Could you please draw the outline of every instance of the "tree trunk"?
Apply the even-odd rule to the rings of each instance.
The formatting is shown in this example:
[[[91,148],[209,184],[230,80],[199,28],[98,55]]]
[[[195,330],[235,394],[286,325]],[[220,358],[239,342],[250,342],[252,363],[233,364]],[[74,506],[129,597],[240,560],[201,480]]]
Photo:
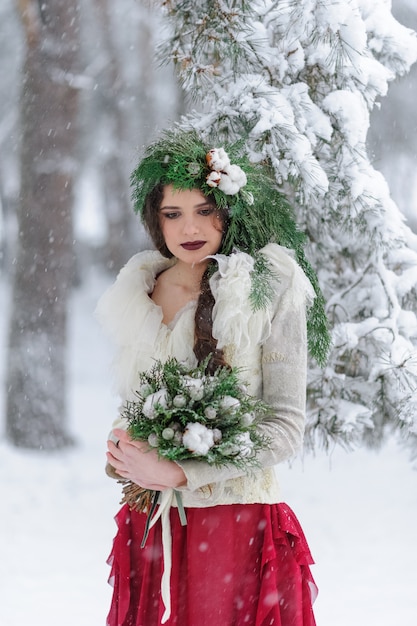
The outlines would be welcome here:
[[[74,86],[78,45],[78,9],[76,0],[17,0],[27,42],[21,99],[22,146],[21,151],[21,190],[18,209],[19,233],[14,275],[12,308],[9,335],[7,374],[7,408],[6,427],[7,437],[15,446],[42,449],[57,449],[72,443],[66,431],[66,376],[67,304],[73,276],[72,227],[73,184],[75,169],[77,92]]]
[[[104,210],[106,215],[108,234],[105,250],[105,259],[108,268],[117,272],[138,249],[138,219],[133,217],[130,199],[129,170],[126,164],[125,150],[128,133],[127,126],[127,111],[121,103],[127,99],[126,88],[119,56],[113,37],[113,26],[111,22],[111,12],[108,0],[95,0],[96,14],[101,33],[101,45],[107,60],[106,66],[99,80],[100,92],[102,99],[100,108],[103,112],[104,140],[101,159],[101,181],[104,194]]]

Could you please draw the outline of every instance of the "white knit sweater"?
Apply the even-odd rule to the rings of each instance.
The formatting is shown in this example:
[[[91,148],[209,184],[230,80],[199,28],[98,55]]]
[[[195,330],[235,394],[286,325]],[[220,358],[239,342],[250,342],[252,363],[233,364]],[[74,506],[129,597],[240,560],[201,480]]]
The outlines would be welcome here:
[[[247,474],[234,467],[216,468],[196,459],[179,462],[187,478],[187,485],[181,488],[184,507],[202,507],[234,503],[274,503],[279,501],[279,489],[272,466],[296,454],[302,442],[304,429],[307,345],[305,311],[314,294],[311,285],[287,250],[275,244],[269,244],[262,251],[271,264],[274,274],[275,300],[266,308],[253,312],[249,299],[253,258],[240,251],[229,256],[217,255],[218,269],[209,282],[215,299],[213,314],[213,333],[229,364],[242,369],[242,377],[252,394],[261,397],[274,408],[274,415],[259,426],[273,443],[259,454],[262,469]],[[121,271],[116,281],[105,293],[98,304],[97,313],[103,327],[115,344],[116,350],[114,369],[117,391],[123,401],[133,399],[138,383],[138,373],[147,370],[159,359],[174,357],[192,367],[197,364],[193,351],[195,302],[188,303],[168,326],[162,323],[162,310],[150,298],[158,274],[176,262],[165,258],[155,251],[145,251],[134,256]],[[128,427],[122,418],[117,418],[112,427]]]

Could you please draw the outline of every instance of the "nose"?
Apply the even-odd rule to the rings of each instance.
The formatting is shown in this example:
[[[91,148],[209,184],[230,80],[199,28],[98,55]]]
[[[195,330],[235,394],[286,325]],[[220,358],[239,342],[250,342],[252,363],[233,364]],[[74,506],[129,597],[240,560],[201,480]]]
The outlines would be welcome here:
[[[183,223],[183,230],[184,234],[191,235],[195,235],[199,230],[197,221],[194,216],[188,216],[190,217],[186,217]]]

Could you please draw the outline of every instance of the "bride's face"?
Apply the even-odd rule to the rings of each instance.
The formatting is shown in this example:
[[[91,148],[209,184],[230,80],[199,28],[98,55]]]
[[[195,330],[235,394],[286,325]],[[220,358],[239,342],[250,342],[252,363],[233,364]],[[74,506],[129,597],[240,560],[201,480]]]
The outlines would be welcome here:
[[[163,196],[159,212],[160,225],[167,248],[178,260],[191,264],[199,263],[209,255],[217,253],[221,244],[222,236],[222,222],[217,209],[198,189],[188,190],[175,190],[171,184],[164,187]]]

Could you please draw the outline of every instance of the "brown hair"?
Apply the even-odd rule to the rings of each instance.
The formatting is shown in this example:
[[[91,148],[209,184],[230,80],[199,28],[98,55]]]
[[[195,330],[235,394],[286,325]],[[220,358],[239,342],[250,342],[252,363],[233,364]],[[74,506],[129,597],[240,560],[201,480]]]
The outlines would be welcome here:
[[[207,372],[212,375],[218,367],[227,365],[222,350],[217,349],[217,343],[212,334],[212,312],[215,301],[209,285],[209,279],[212,273],[214,260],[211,260],[202,277],[200,285],[200,291],[195,314],[195,338],[193,350],[199,364],[210,356],[207,367]],[[146,197],[143,213],[143,222],[157,250],[167,258],[172,258],[172,254],[167,247],[162,232],[159,213],[163,197],[164,185],[159,183]],[[218,209],[218,213],[223,225],[223,231],[227,226],[227,211]],[[213,198],[208,197],[209,202],[215,204]]]

